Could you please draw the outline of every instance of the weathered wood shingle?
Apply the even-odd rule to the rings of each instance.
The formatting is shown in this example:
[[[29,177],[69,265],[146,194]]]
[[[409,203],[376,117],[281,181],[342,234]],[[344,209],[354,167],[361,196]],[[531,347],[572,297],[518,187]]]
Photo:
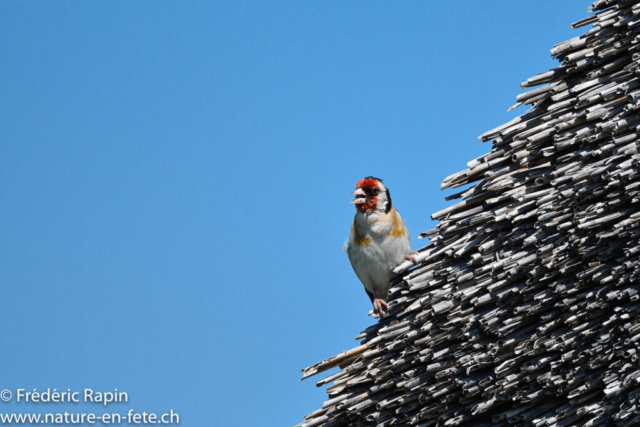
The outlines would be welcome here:
[[[532,105],[531,111],[480,136],[480,140],[493,142],[491,152],[467,163],[467,168],[444,179],[442,189],[476,183],[470,188],[448,198],[460,201],[432,216],[440,225],[420,235],[431,242],[417,253],[418,267],[407,261],[396,268],[398,283],[390,289],[389,316],[359,334],[360,346],[304,369],[303,379],[338,366],[342,370],[317,383],[330,394],[322,408],[306,416],[301,426],[392,425],[450,426],[461,425],[523,425],[538,426],[605,425],[628,426],[640,424],[640,285],[640,1],[598,0],[591,6],[592,15],[572,25],[593,27],[585,34],[555,46],[551,51],[561,65],[521,83],[529,91],[517,96],[517,105]]]

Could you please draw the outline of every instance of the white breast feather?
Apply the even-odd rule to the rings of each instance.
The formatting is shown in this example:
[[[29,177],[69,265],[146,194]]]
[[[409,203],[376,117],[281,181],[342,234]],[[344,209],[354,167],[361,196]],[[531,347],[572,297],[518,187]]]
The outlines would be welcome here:
[[[345,248],[355,273],[368,291],[372,293],[378,298],[386,299],[391,279],[394,275],[391,270],[403,261],[405,256],[410,252],[410,238],[407,232],[398,237],[390,236],[393,227],[392,220],[383,220],[384,216],[374,214],[366,216],[358,214],[354,220],[354,228],[358,226],[358,234],[371,239],[369,245],[360,245],[356,244],[353,230]]]

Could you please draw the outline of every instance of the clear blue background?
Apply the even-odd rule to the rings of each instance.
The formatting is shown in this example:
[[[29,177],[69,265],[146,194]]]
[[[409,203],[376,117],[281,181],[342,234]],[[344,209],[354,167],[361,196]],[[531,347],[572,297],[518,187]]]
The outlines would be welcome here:
[[[129,393],[130,403],[107,406],[0,404],[0,412],[80,412],[178,412],[185,426],[288,426],[302,421],[305,414],[319,408],[326,395],[312,380],[300,382],[300,369],[358,344],[353,338],[375,320],[366,316],[371,304],[341,250],[354,212],[349,194],[361,176],[382,176],[411,232],[414,248],[421,247],[416,235],[435,226],[428,215],[448,205],[438,187],[443,178],[491,148],[475,137],[527,110],[506,113],[525,79],[557,65],[548,52],[553,45],[583,33],[568,24],[587,16],[588,1],[486,1],[465,2],[240,1],[218,2],[0,2],[0,339],[0,389],[119,390]]]

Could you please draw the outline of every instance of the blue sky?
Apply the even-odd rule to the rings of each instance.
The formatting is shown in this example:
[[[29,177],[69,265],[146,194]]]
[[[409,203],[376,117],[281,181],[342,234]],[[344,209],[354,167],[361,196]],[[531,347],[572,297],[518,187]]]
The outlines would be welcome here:
[[[244,2],[0,2],[0,186],[0,324],[0,389],[119,390],[129,393],[128,405],[0,403],[0,412],[167,412],[173,408],[185,426],[292,426],[321,405],[327,394],[310,380],[300,382],[300,369],[358,344],[353,338],[375,320],[366,316],[371,304],[341,250],[355,212],[349,194],[366,174],[383,177],[411,233],[414,249],[422,246],[416,235],[435,226],[428,216],[447,205],[439,188],[441,180],[491,148],[475,138],[526,110],[507,113],[525,79],[556,66],[549,53],[553,45],[585,32],[568,26],[587,15],[588,1],[486,1],[466,2]]]

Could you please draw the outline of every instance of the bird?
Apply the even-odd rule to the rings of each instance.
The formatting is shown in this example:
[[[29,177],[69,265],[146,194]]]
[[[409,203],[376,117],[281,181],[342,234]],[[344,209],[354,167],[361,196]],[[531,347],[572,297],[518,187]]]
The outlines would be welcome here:
[[[411,250],[410,236],[403,219],[392,203],[389,189],[384,186],[382,179],[371,176],[367,176],[357,182],[356,189],[352,194],[356,198],[350,202],[355,204],[356,212],[351,227],[350,235],[343,249],[347,254],[354,272],[363,285],[373,305],[375,313],[384,316],[387,308],[387,296],[393,276],[392,269],[405,259],[416,261]]]

